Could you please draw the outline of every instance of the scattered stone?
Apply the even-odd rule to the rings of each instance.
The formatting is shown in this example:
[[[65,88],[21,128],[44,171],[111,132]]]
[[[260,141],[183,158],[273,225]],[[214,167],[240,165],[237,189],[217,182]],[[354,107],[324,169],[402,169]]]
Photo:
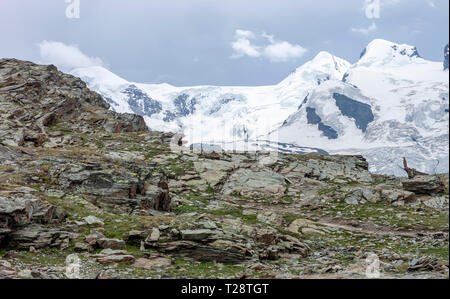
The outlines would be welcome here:
[[[88,216],[82,219],[89,225],[93,225],[104,226],[104,222],[100,219],[94,216]]]
[[[130,255],[127,251],[123,250],[114,250],[109,248],[103,250],[98,254],[93,256],[98,259],[96,260],[100,263],[117,263],[130,261],[134,261],[134,256]]]
[[[97,261],[100,263],[118,263],[122,262],[133,261],[134,259],[135,258],[131,255],[110,255],[106,256],[97,258]]]
[[[125,241],[117,239],[101,238],[102,239],[98,239],[96,243],[97,243],[100,248],[109,249],[122,249],[126,247],[126,245]]]
[[[136,259],[132,266],[136,268],[141,268],[145,269],[150,270],[157,268],[161,268],[170,266],[172,264],[171,259],[158,256],[145,259],[147,258],[140,258]]]
[[[153,227],[152,232],[147,238],[145,241],[146,242],[157,242],[159,240],[160,236],[160,232],[158,228],[154,228]]]
[[[432,271],[436,269],[439,265],[439,264],[438,260],[425,257],[423,258],[416,258],[412,260],[411,260],[410,264],[408,268],[408,271]]]
[[[92,233],[88,235],[85,237],[85,241],[90,245],[93,246],[97,246],[97,244],[99,240],[104,238],[104,235],[99,232],[92,232]]]

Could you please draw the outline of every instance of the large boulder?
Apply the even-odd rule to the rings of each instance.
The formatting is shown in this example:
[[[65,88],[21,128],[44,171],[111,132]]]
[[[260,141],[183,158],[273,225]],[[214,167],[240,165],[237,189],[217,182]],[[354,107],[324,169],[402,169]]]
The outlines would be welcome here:
[[[410,191],[416,194],[436,194],[444,191],[444,185],[438,176],[430,175],[420,175],[413,178],[403,181],[402,183],[404,190]]]

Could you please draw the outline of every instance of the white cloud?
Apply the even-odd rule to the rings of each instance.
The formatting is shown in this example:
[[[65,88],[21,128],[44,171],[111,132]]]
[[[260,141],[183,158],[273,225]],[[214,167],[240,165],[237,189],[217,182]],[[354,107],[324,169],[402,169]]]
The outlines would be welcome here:
[[[254,39],[255,37],[254,33],[251,31],[244,30],[238,29],[235,33],[236,38],[241,38]]]
[[[231,46],[234,52],[231,57],[234,58],[238,58],[246,56],[254,58],[263,57],[273,62],[282,62],[301,57],[308,51],[301,46],[296,44],[292,44],[286,41],[279,41],[275,39],[275,37],[264,32],[259,37],[251,31],[238,29],[235,33],[235,40],[231,42]],[[254,41],[264,39],[264,42],[260,42],[260,45],[255,44]]]
[[[282,62],[287,61],[294,58],[302,57],[307,51],[307,50],[299,45],[293,45],[285,41],[280,42],[275,42],[264,49],[264,55],[272,61],[275,62]]]
[[[373,22],[369,27],[365,28],[364,27],[354,28],[355,27],[350,28],[351,32],[361,33],[362,34],[367,35],[373,31],[375,31],[377,28],[376,24]]]
[[[76,68],[96,66],[100,66],[104,64],[101,59],[96,57],[90,57],[81,52],[81,50],[75,45],[67,45],[61,42],[49,41],[43,41],[37,44],[39,48],[41,58],[46,62],[53,64],[62,69],[69,70]]]
[[[257,57],[261,56],[260,49],[260,48],[252,44],[249,39],[244,37],[241,37],[231,43],[231,45],[234,51],[232,58],[239,58],[244,56]]]

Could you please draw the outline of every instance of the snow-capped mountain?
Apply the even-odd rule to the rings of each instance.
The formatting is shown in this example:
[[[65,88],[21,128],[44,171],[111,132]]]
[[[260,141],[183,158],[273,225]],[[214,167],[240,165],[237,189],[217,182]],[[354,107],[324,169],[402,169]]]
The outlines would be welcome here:
[[[146,84],[132,83],[120,78],[102,67],[93,67],[72,70],[72,73],[87,82],[90,88],[100,93],[111,104],[111,108],[118,112],[135,113],[144,116],[150,129],[154,130],[175,132],[186,135],[185,139],[192,143],[213,143],[255,139],[279,128],[288,117],[295,112],[307,93],[327,80],[340,80],[351,64],[326,52],[321,52],[313,60],[298,68],[278,85],[254,87],[225,87],[211,86],[177,87],[166,84]]]
[[[226,149],[274,149],[291,152],[325,151],[331,153],[362,154],[368,159],[372,171],[391,174],[405,175],[399,167],[402,157],[406,156],[410,165],[426,172],[448,172],[448,152],[449,90],[448,71],[443,71],[442,62],[433,62],[422,59],[415,47],[395,44],[384,40],[374,40],[364,50],[358,62],[353,64],[322,51],[313,59],[297,69],[278,85],[251,87],[226,87],[212,86],[178,87],[166,84],[142,84],[129,82],[101,67],[76,69],[71,72],[87,82],[90,88],[102,94],[113,110],[143,115],[150,129],[181,133],[189,143],[217,145]]]
[[[399,45],[383,40],[374,40],[364,50],[359,61],[350,67],[344,75],[341,82],[333,81],[326,82],[309,93],[300,109],[289,118],[277,132],[280,141],[308,146],[312,144],[331,153],[362,154],[368,159],[372,171],[400,175],[405,175],[400,166],[402,157],[406,157],[414,167],[429,172],[448,172],[448,154],[449,90],[448,71],[444,71],[441,62],[431,62],[421,58],[416,48],[408,45]]]

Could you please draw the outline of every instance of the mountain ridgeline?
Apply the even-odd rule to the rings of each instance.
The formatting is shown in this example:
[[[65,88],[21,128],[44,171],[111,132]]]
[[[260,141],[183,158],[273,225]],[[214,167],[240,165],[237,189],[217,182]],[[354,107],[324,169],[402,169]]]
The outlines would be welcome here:
[[[102,95],[111,105],[111,109],[118,112],[134,113],[143,116],[150,130],[180,133],[184,136],[185,143],[202,144],[226,150],[249,148],[260,149],[263,142],[269,140],[271,148],[283,152],[297,152],[294,147],[318,148],[329,153],[348,154],[362,154],[369,162],[370,170],[377,173],[403,175],[403,171],[398,167],[404,155],[414,167],[428,173],[439,172],[448,172],[448,125],[449,117],[448,44],[445,49],[444,70],[441,62],[428,61],[421,57],[416,47],[377,39],[371,42],[362,52],[358,61],[353,64],[322,51],[313,59],[298,68],[279,84],[270,86],[248,87],[205,86],[177,87],[166,84],[142,84],[129,82],[100,67],[76,69],[71,73],[87,82],[88,86]]]

